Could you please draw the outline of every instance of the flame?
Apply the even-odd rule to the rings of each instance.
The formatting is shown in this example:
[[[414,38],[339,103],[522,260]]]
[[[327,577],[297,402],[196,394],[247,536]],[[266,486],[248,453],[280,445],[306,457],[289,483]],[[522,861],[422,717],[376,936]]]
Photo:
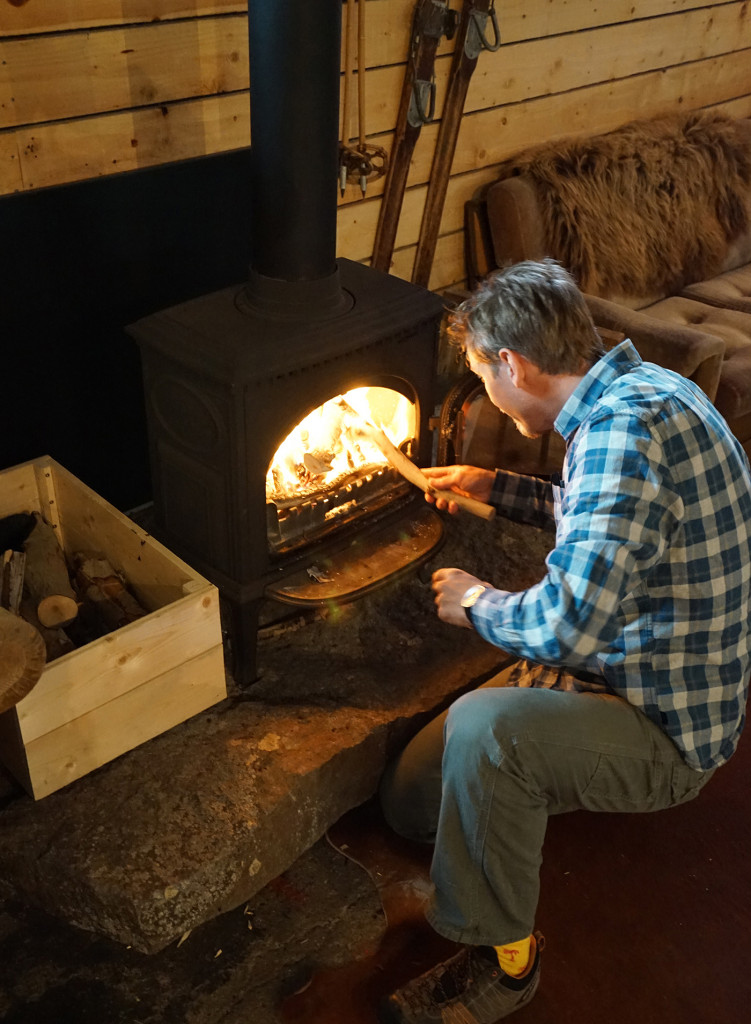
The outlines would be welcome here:
[[[337,481],[366,468],[384,465],[387,461],[378,448],[358,433],[354,422],[341,403],[342,397],[361,417],[378,426],[397,447],[415,434],[415,405],[396,391],[378,387],[360,387],[331,399],[314,410],[299,423],[280,445],[269,468],[266,479],[266,500],[290,499],[333,487]]]

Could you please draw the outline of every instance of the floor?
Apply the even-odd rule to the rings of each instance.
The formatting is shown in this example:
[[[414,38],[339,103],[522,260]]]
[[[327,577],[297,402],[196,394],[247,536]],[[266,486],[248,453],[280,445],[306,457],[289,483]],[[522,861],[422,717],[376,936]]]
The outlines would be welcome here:
[[[8,899],[0,907],[0,1019],[8,1024],[341,1024],[375,1024],[375,1007],[383,993],[451,951],[451,945],[430,932],[420,912],[428,891],[429,850],[396,838],[383,824],[377,807],[370,802],[346,815],[285,874],[268,886],[249,904],[213,920],[157,955],[147,956],[72,928]],[[541,988],[532,1005],[518,1014],[519,1024],[746,1024],[751,1000],[751,873],[747,867],[751,825],[747,807],[751,741],[743,741],[737,754],[693,803],[654,815],[593,815],[582,812],[552,819],[546,841],[538,925],[547,939]]]

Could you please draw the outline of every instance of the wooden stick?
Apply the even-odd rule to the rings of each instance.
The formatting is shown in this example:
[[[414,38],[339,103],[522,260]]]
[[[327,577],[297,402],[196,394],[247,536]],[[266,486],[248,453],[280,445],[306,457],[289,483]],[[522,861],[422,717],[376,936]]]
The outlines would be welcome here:
[[[345,68],[343,92],[343,120],[341,141],[345,147],[353,136],[352,129],[352,89],[354,84],[353,79],[355,68],[355,58],[356,12],[355,0],[347,0],[346,13],[345,46]]]
[[[357,66],[358,86],[358,116],[359,146],[364,150],[366,143],[365,117],[366,101],[365,95],[366,69],[367,65],[365,51],[365,19],[366,5],[365,0],[358,0],[357,6],[358,14]]]
[[[346,408],[347,412],[356,418],[358,431],[371,440],[379,449],[393,467],[410,482],[435,498],[451,501],[472,514],[488,521],[495,517],[496,511],[494,507],[478,500],[456,492],[440,490],[432,486],[423,472],[389,440],[385,433],[363,419],[343,398],[342,403]]]

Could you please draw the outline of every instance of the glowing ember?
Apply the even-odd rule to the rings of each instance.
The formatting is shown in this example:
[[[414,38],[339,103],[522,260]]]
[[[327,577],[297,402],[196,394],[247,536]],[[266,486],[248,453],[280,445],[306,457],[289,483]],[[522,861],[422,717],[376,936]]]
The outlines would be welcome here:
[[[387,461],[378,448],[357,432],[357,426],[340,403],[342,397],[362,417],[382,429],[396,446],[414,436],[415,412],[413,403],[397,392],[386,388],[364,387],[355,389],[329,400],[305,417],[280,445],[269,468],[266,481],[266,498],[271,501],[286,500],[333,488],[346,478],[385,465]]]

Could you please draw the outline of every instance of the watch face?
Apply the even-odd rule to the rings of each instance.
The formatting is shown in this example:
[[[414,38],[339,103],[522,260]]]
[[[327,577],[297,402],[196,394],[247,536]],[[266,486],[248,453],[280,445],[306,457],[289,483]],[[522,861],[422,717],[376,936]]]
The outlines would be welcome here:
[[[480,584],[471,586],[464,594],[460,602],[461,607],[466,608],[472,607],[479,597],[486,589],[486,587]]]

